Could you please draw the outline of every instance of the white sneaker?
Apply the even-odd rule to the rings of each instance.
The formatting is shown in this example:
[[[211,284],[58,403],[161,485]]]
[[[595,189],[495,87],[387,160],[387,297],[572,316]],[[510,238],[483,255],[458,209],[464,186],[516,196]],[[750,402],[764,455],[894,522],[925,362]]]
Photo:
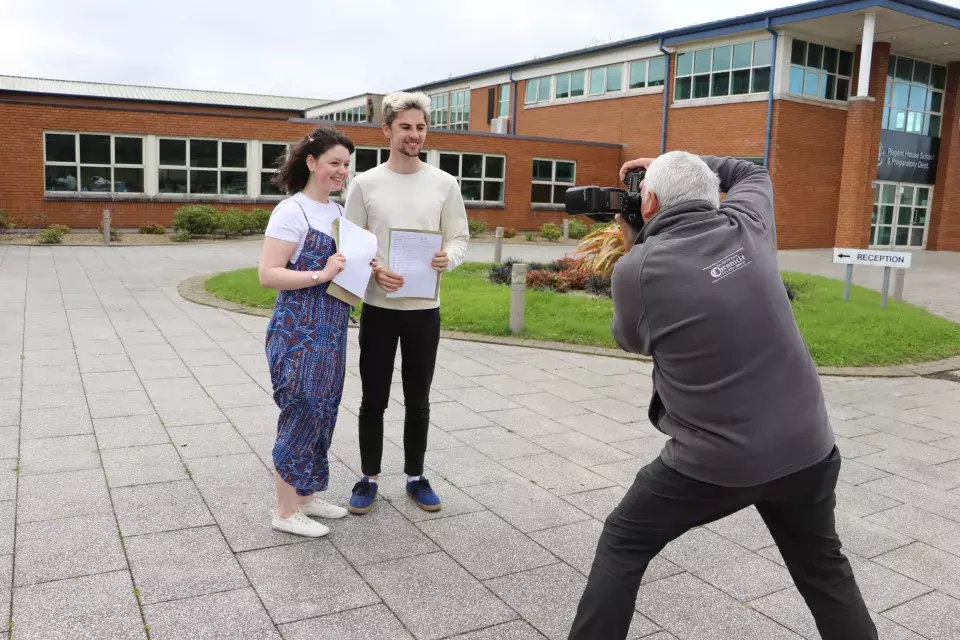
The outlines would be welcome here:
[[[347,509],[324,502],[318,498],[314,498],[311,502],[304,504],[300,506],[300,511],[308,516],[330,519],[337,519],[345,517],[348,515]]]
[[[274,510],[272,510],[272,527],[277,530],[297,535],[316,538],[325,536],[329,533],[329,529],[324,525],[309,518],[300,511],[298,511],[288,518],[284,519],[279,518]]]

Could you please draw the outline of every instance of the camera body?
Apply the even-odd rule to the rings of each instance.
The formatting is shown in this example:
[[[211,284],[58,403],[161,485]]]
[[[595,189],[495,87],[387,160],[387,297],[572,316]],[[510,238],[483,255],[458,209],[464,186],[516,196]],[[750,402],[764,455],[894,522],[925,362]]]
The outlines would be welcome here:
[[[585,216],[597,222],[606,223],[614,220],[617,213],[621,214],[632,227],[638,231],[642,228],[640,185],[644,178],[646,170],[641,168],[630,171],[625,178],[626,189],[611,187],[601,187],[593,185],[569,188],[565,195],[565,212],[572,216]]]

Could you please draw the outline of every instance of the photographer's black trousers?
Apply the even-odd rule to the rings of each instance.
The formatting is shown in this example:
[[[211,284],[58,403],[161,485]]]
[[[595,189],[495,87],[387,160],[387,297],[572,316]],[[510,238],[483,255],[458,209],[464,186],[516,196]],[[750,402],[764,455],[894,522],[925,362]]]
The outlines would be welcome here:
[[[434,373],[440,335],[440,309],[414,310],[393,310],[365,304],[362,308],[359,332],[360,355],[359,364],[362,386],[362,398],[359,413],[359,439],[361,458],[361,472],[367,476],[380,475],[383,449],[384,413],[388,405],[398,343],[401,351],[401,372],[405,411],[404,434],[405,473],[410,476],[422,475],[427,442],[430,412],[429,396]]]
[[[877,640],[877,631],[864,603],[848,560],[841,552],[841,543],[834,527],[835,488],[842,460],[836,447],[827,458],[809,468],[762,486],[743,488],[728,488],[703,483],[685,476],[666,466],[659,457],[641,470],[620,504],[608,517],[597,547],[595,560],[568,639],[573,640],[621,640],[627,637],[642,577],[648,564],[664,547],[690,529],[720,519],[754,504],[772,535],[796,585],[813,614],[822,640]]]

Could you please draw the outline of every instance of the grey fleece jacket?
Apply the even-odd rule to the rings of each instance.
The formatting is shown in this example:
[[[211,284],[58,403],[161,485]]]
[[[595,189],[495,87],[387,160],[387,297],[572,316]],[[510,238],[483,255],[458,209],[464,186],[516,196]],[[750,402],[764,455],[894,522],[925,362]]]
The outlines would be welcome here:
[[[767,170],[746,161],[702,155],[702,159],[720,176],[721,190],[728,195],[718,209],[706,201],[690,201],[664,209],[645,225],[635,245],[617,262],[611,282],[614,305],[613,336],[624,351],[652,356],[654,362],[653,393],[647,416],[656,428],[670,437],[661,454],[664,464],[685,475],[715,485],[738,487],[759,485],[808,467],[826,457],[835,444],[817,371],[797,325],[778,269],[772,186]]]

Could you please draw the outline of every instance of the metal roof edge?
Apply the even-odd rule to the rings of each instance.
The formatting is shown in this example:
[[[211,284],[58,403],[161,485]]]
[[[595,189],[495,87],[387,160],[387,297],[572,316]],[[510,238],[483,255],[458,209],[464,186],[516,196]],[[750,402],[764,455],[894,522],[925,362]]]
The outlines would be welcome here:
[[[765,29],[768,18],[773,25],[791,22],[783,19],[797,14],[818,13],[825,15],[859,10],[868,6],[885,7],[894,10],[902,10],[897,4],[914,10],[906,13],[929,19],[939,14],[951,22],[960,22],[960,9],[929,0],[813,0],[786,7],[729,18],[637,37],[597,46],[579,49],[461,75],[437,81],[433,81],[413,86],[408,91],[424,90],[489,75],[523,69],[539,65],[661,40],[667,45],[744,31]]]

